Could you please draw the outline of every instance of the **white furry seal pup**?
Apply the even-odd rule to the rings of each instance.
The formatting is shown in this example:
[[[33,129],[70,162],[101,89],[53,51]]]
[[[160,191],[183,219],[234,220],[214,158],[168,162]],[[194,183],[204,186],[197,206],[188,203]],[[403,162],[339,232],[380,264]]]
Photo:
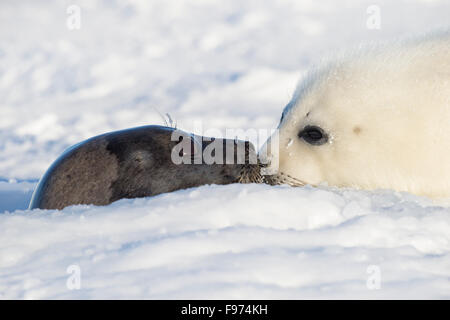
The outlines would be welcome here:
[[[144,126],[108,133],[94,137],[69,148],[54,162],[41,179],[32,197],[29,208],[60,209],[70,205],[83,204],[106,205],[120,199],[152,196],[162,193],[208,184],[224,184],[254,181],[259,173],[258,165],[252,163],[256,156],[255,148],[247,141],[205,138],[184,132],[174,128],[158,126]],[[208,149],[215,153],[217,146],[223,146],[222,153],[212,160],[220,160],[213,163],[206,158],[198,157],[199,153]],[[181,158],[186,157],[193,160],[182,163],[174,163],[173,152],[180,153]],[[178,140],[174,141],[174,132]],[[233,148],[226,148],[232,144]],[[214,141],[215,146],[211,147]]]
[[[367,189],[390,189],[438,198],[450,197],[450,32],[441,33],[390,45],[375,46],[340,58],[314,70],[300,83],[291,100],[283,111],[279,126],[279,150],[270,150],[274,137],[268,140],[260,152],[260,157],[278,164],[278,173],[267,177],[269,183],[299,185],[307,184],[316,185],[323,183],[333,186]]]

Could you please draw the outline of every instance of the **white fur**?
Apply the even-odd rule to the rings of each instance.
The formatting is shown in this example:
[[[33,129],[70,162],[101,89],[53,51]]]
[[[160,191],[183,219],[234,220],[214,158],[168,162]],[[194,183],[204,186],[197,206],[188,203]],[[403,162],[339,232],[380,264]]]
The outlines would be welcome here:
[[[323,183],[334,186],[368,189],[391,189],[439,198],[450,197],[450,32],[441,34],[395,44],[372,47],[340,58],[313,71],[301,82],[292,99],[283,112],[284,118],[279,125],[279,155],[271,154],[279,157],[279,173],[289,175],[306,183],[315,185]],[[330,135],[330,142],[320,146],[310,145],[296,135],[307,125],[318,125]]]

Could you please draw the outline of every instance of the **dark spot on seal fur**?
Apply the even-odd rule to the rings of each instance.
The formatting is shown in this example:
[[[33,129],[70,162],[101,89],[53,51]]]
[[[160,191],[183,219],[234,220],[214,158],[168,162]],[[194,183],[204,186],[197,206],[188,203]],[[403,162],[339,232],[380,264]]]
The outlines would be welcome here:
[[[143,197],[152,193],[154,188],[150,177],[157,179],[158,172],[158,168],[162,166],[166,166],[167,160],[165,156],[165,149],[158,143],[158,139],[141,130],[135,131],[124,132],[120,135],[113,135],[107,138],[108,143],[106,149],[117,158],[119,168],[117,177],[111,185],[112,193],[109,200],[112,202],[122,198],[130,198]],[[158,157],[152,157],[151,153],[158,154]]]
[[[38,194],[45,195],[36,199],[35,207],[46,208],[61,209],[69,204],[85,204],[106,205],[111,195],[111,190],[109,187],[113,181],[117,179],[118,167],[116,157],[106,150],[106,141],[102,139],[90,142],[88,142],[70,151],[61,159],[54,164],[47,172],[48,180],[44,175],[43,182],[37,187],[41,190],[34,191]],[[77,156],[83,154],[83,156]]]

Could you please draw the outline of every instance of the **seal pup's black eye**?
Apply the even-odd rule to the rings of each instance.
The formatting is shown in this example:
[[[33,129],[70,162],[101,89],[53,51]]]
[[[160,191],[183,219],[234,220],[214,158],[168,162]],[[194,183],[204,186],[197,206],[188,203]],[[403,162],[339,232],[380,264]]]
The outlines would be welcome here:
[[[308,143],[312,145],[320,145],[325,144],[328,140],[328,136],[323,129],[317,126],[312,126],[308,125],[301,130],[298,135],[299,137]]]

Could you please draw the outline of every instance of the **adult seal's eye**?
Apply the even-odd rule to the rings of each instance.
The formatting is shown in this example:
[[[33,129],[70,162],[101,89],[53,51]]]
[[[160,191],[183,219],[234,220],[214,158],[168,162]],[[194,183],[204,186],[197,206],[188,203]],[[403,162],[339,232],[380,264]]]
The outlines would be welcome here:
[[[328,140],[328,136],[323,129],[317,126],[307,126],[299,132],[298,136],[302,139],[308,143],[312,145],[320,145],[325,144]]]

